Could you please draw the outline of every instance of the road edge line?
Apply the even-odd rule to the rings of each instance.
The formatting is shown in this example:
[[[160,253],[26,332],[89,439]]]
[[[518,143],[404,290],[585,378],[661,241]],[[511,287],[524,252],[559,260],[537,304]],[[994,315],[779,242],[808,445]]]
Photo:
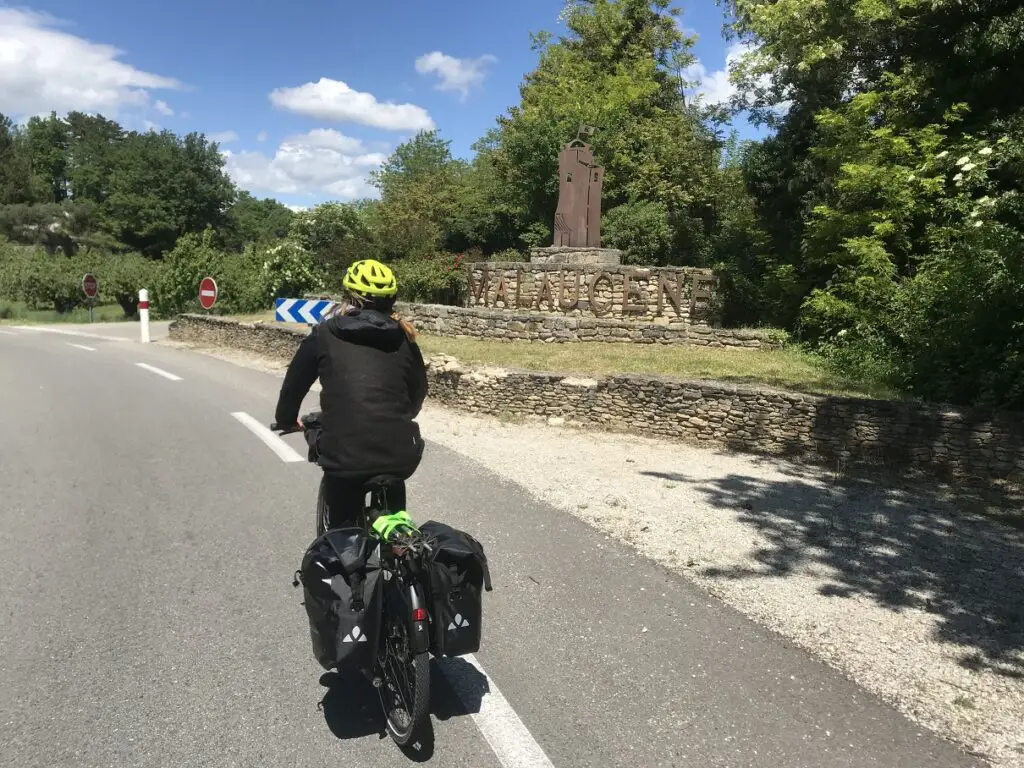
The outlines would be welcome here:
[[[555,768],[551,761],[473,654],[459,656],[487,680],[487,690],[481,695],[467,675],[451,664],[439,664],[442,672],[470,714],[480,732],[504,768]],[[479,700],[478,712],[471,711]]]
[[[306,461],[306,457],[296,451],[278,435],[247,413],[239,411],[230,415],[243,425],[266,445],[283,461],[287,463],[294,463]]]

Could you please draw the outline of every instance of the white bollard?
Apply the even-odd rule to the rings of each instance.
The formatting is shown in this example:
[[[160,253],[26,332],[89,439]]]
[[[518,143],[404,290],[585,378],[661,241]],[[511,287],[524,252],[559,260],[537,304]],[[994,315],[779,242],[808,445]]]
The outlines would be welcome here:
[[[142,288],[139,292],[139,301],[138,306],[140,319],[141,339],[141,343],[150,343],[149,312],[149,303],[148,290]]]

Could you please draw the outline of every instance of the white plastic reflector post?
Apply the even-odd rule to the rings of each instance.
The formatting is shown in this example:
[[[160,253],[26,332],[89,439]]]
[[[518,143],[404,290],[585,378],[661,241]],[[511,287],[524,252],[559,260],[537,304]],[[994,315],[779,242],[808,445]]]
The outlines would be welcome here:
[[[140,320],[141,343],[150,343],[149,312],[148,290],[142,288],[139,292],[139,301],[138,305]]]

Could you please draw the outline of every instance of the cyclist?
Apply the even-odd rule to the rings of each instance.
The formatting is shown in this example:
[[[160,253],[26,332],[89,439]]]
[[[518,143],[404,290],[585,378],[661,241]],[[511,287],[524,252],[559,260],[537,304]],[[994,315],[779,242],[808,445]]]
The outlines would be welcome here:
[[[320,429],[307,435],[325,475],[325,496],[330,520],[318,521],[318,535],[324,532],[323,524],[330,528],[357,525],[364,501],[364,483],[371,478],[385,474],[402,480],[387,488],[388,513],[406,510],[405,482],[419,466],[424,446],[416,420],[428,391],[425,367],[412,325],[393,313],[398,284],[391,269],[379,261],[368,259],[352,263],[344,277],[345,296],[336,315],[315,326],[301,344],[287,370],[276,409],[276,423],[301,425],[298,416],[302,401],[318,377],[322,385]]]

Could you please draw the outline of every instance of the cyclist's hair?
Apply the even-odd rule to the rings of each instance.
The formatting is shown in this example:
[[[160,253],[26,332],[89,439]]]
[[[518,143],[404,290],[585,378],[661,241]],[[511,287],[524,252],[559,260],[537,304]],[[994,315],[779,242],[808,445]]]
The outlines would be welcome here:
[[[417,332],[410,321],[399,316],[394,309],[395,297],[377,297],[361,295],[350,291],[346,291],[343,306],[343,312],[347,313],[348,309],[372,309],[389,316],[400,324],[410,342],[416,342]]]

